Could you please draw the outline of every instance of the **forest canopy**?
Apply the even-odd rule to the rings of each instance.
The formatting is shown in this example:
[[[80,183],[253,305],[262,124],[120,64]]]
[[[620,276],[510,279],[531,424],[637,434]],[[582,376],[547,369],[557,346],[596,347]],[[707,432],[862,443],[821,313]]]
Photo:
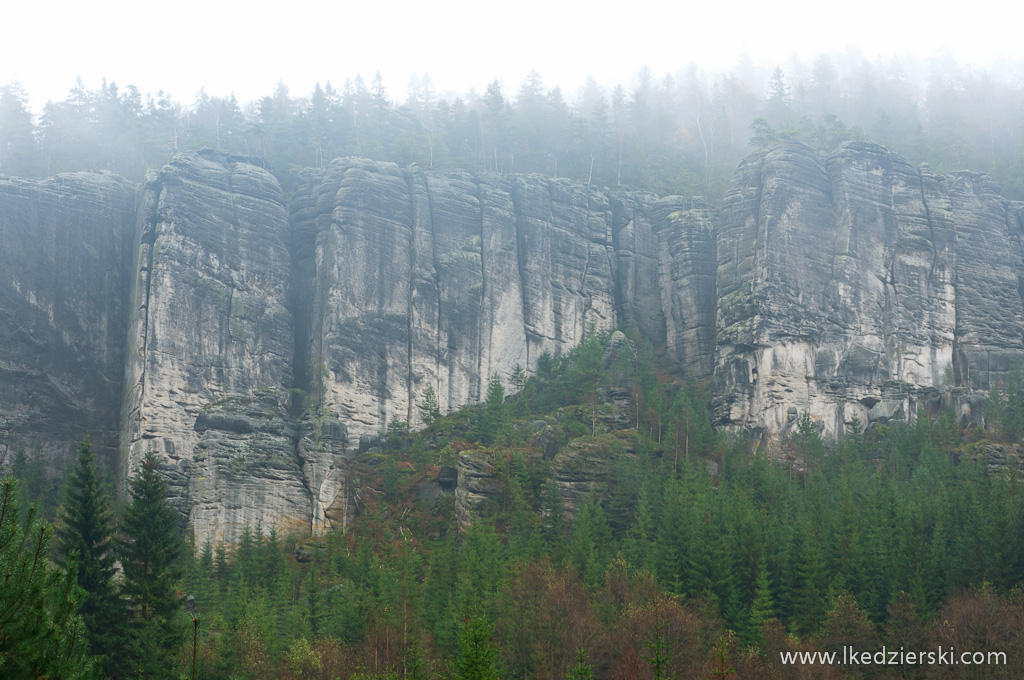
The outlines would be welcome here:
[[[731,71],[709,74],[694,63],[674,74],[656,74],[644,66],[629,83],[606,85],[591,77],[574,93],[550,85],[534,70],[514,88],[495,79],[481,91],[437,93],[429,74],[414,75],[406,85],[385,83],[379,72],[369,81],[358,75],[296,96],[283,81],[265,97],[251,103],[198,90],[191,102],[182,103],[163,91],[152,94],[106,81],[92,90],[79,79],[63,101],[48,101],[40,111],[31,111],[29,94],[15,81],[0,87],[0,175],[45,176],[67,171],[102,169],[141,181],[146,169],[160,167],[177,151],[209,149],[255,157],[290,190],[299,169],[326,165],[335,157],[351,155],[439,169],[458,168],[472,171],[537,172],[601,186],[642,188],[661,194],[701,195],[713,203],[722,198],[735,164],[756,148],[795,138],[825,152],[852,138],[875,141],[939,172],[966,170],[990,172],[1008,198],[1024,198],[1024,163],[1022,157],[1024,95],[1019,77],[960,65],[946,52],[923,64],[894,58],[870,60],[855,52],[819,56],[808,63],[793,57],[785,64],[765,68],[744,57]]]

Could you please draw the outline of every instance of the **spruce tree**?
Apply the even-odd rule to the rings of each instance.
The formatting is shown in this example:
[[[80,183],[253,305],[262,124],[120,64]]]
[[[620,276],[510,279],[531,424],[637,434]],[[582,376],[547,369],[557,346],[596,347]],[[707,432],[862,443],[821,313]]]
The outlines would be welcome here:
[[[494,374],[489,381],[485,406],[479,416],[477,427],[477,438],[483,443],[489,445],[493,443],[496,437],[506,425],[506,412],[504,400],[504,389],[500,377]]]
[[[0,677],[10,680],[45,678],[73,679],[95,677],[96,665],[88,658],[82,621],[75,612],[83,593],[75,586],[74,557],[68,570],[51,567],[46,557],[47,547],[52,532],[49,526],[35,522],[35,508],[29,510],[26,521],[20,521],[17,499],[17,482],[6,477],[0,484]]]
[[[125,510],[123,528],[125,535],[121,548],[121,560],[124,571],[124,590],[132,606],[130,658],[133,677],[148,678],[165,677],[172,657],[187,627],[179,619],[181,604],[176,592],[176,585],[182,573],[179,564],[185,546],[177,531],[177,517],[167,501],[166,485],[158,470],[158,461],[151,451],[144,458],[138,475],[131,481],[129,504]]]
[[[570,669],[568,680],[593,680],[593,666],[587,662],[587,657],[584,649],[581,647],[577,649],[576,663]]]
[[[766,561],[762,560],[755,583],[755,589],[752,603],[749,612],[749,630],[748,639],[753,642],[763,642],[762,631],[764,623],[768,621],[774,617],[774,605],[771,593],[771,583]]]
[[[123,659],[125,609],[114,582],[116,572],[113,535],[113,518],[109,496],[96,470],[91,442],[87,435],[79,446],[78,463],[72,474],[65,502],[61,507],[57,535],[61,555],[65,560],[73,553],[78,554],[77,582],[86,595],[79,609],[85,625],[85,633],[91,655],[102,657],[104,672],[113,678],[122,675],[123,668],[119,668],[117,662]]]
[[[494,662],[497,655],[497,651],[491,641],[492,631],[490,626],[484,618],[473,611],[464,620],[459,639],[459,652],[454,664],[454,677],[458,680],[497,680],[498,675],[494,667]]]
[[[422,422],[429,427],[440,417],[440,410],[437,396],[432,386],[428,386],[425,391],[421,402],[418,406]]]

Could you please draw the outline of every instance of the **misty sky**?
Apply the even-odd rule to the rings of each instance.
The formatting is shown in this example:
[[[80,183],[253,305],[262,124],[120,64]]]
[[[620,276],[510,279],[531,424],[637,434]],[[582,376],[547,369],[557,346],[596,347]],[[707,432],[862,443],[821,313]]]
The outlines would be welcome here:
[[[242,103],[270,93],[279,79],[288,84],[293,95],[306,95],[317,81],[342,85],[344,79],[361,73],[368,82],[379,68],[391,98],[403,99],[412,72],[429,72],[439,93],[483,88],[496,77],[512,93],[531,68],[540,72],[547,87],[561,84],[570,94],[592,73],[603,84],[628,83],[644,63],[658,76],[684,68],[691,61],[712,71],[733,66],[744,51],[756,60],[784,62],[793,51],[806,58],[854,45],[870,58],[911,52],[926,60],[946,46],[961,63],[989,64],[1001,58],[1024,59],[1024,47],[1011,4],[977,0],[952,11],[889,0],[858,0],[841,9],[839,3],[809,2],[656,3],[645,0],[607,4],[521,0],[505,3],[451,2],[326,3],[297,0],[281,3],[245,3],[231,10],[215,0],[177,0],[166,3],[53,1],[46,3],[19,2],[5,7],[0,34],[0,84],[17,79],[28,92],[37,111],[47,99],[63,99],[78,75],[92,89],[104,78],[152,92],[162,89],[188,104],[202,85],[210,95],[235,94]]]

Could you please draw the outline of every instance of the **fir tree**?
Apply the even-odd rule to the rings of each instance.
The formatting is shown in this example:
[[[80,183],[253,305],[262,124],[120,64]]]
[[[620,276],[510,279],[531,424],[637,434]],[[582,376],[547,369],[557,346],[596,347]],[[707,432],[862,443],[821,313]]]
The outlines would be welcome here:
[[[526,372],[518,362],[512,369],[509,378],[509,383],[514,388],[516,393],[521,392],[525,385],[528,379]]]
[[[0,677],[11,680],[46,678],[73,679],[95,677],[96,665],[88,658],[82,621],[76,614],[76,604],[83,594],[75,584],[75,559],[71,558],[69,570],[50,567],[45,554],[52,530],[46,525],[35,522],[35,509],[30,509],[25,523],[20,522],[15,479],[5,478],[0,485]]]
[[[171,664],[171,657],[186,630],[184,623],[177,620],[181,604],[176,592],[176,584],[181,575],[179,563],[185,545],[177,532],[177,517],[167,501],[166,485],[158,470],[158,461],[151,451],[144,458],[138,475],[131,481],[129,506],[125,510],[123,530],[126,535],[121,548],[121,560],[124,571],[124,591],[132,605],[130,654],[133,675],[143,678],[164,677]]]
[[[665,634],[666,622],[662,620],[661,615],[660,603],[654,603],[654,623],[652,631],[645,637],[643,644],[646,651],[642,656],[650,668],[653,680],[662,680],[669,677],[666,673],[673,654]]]
[[[56,531],[61,555],[66,559],[74,553],[78,555],[76,576],[78,585],[85,591],[86,596],[79,609],[85,625],[85,632],[91,654],[101,657],[105,673],[113,678],[123,675],[124,669],[118,667],[117,661],[123,658],[123,628],[126,612],[114,582],[116,572],[113,535],[113,518],[109,496],[96,470],[91,442],[87,435],[79,446],[78,463],[72,474],[65,501],[60,510],[60,522]]]

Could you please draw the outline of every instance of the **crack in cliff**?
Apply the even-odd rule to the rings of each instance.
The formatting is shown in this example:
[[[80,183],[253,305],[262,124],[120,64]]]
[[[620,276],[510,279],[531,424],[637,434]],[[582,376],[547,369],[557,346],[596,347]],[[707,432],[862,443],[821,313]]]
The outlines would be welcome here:
[[[410,214],[410,233],[408,259],[409,273],[406,318],[407,346],[406,397],[406,420],[407,426],[411,426],[412,422],[414,395],[413,384],[414,380],[413,361],[414,299],[416,287],[416,253],[417,215],[412,169],[407,167],[404,173],[406,182]]]
[[[441,291],[439,283],[439,269],[437,236],[435,226],[435,216],[433,196],[427,174],[423,172],[424,189],[426,194],[429,223],[429,231],[431,247],[431,259],[433,270],[433,283],[435,295],[436,313],[436,324],[434,336],[435,349],[434,364],[435,362],[434,387],[439,402],[441,397],[439,381],[441,372],[441,364],[442,304]],[[443,405],[447,411],[447,404],[451,404],[451,395],[448,394],[447,403]]]
[[[612,320],[613,327],[617,327],[623,315],[619,306],[618,287],[618,262],[612,233],[613,229],[614,217],[609,203],[605,223],[603,248],[605,252],[610,280],[612,300],[612,312],[614,316]],[[588,186],[588,198],[592,189]]]
[[[565,300],[557,298],[552,289],[552,302],[553,334],[554,338],[564,338],[563,327],[562,328]],[[553,207],[555,202],[550,179],[545,177],[543,182],[548,200],[548,214],[552,227],[555,223],[554,216],[554,211]],[[560,354],[561,350],[561,342],[556,347],[556,355]],[[563,283],[561,287],[564,292],[565,288]]]
[[[527,274],[526,266],[525,241],[525,236],[520,218],[521,209],[520,204],[521,200],[518,179],[512,177],[509,194],[513,207],[513,216],[516,246],[517,281],[519,290],[522,321],[526,352],[526,370],[529,371],[532,364],[530,353],[531,345],[530,338],[532,334],[529,327],[528,318],[527,296],[525,283]]]
[[[616,315],[616,321],[632,317],[626,312],[625,294],[619,272],[618,260],[621,247],[620,232],[622,221],[624,217],[624,207],[621,201],[613,200],[609,202],[610,218],[608,237],[612,251],[608,256],[612,274],[612,290],[613,302]]]
[[[934,283],[933,275],[937,259],[937,250],[935,242],[935,234],[933,221],[927,200],[924,185],[924,176],[921,165],[917,170],[922,203],[929,232],[929,242],[931,246],[932,256],[928,277],[929,284]],[[890,191],[890,194],[894,193]]]
[[[144,260],[137,263],[138,270],[134,278],[133,286],[137,286],[140,272],[145,271],[145,281],[142,293],[142,305],[136,303],[132,315],[142,313],[138,322],[140,331],[138,339],[141,346],[137,348],[138,366],[138,375],[133,386],[139,390],[136,405],[131,412],[125,414],[124,420],[141,424],[142,407],[147,389],[147,359],[149,352],[149,321],[154,263],[159,217],[159,207],[164,185],[158,175],[148,186],[143,188],[141,192],[143,198],[150,191],[153,196],[151,205],[146,206],[146,214],[140,218],[138,228],[139,245],[134,258],[142,258],[142,247],[146,246]],[[122,452],[122,456],[118,456],[118,495],[124,495],[130,465],[131,429],[123,425],[129,433]],[[128,398],[123,391],[122,401]],[[134,297],[139,296],[137,289]]]
[[[309,308],[312,303],[312,275],[305,274],[303,265],[308,262],[315,262],[316,227],[314,218],[312,228],[314,233],[312,243],[305,232],[309,229],[300,229],[291,207],[296,202],[300,189],[293,193],[289,208],[289,250],[291,270],[291,284],[287,300],[293,320],[293,340],[294,344],[292,365],[293,387],[308,394],[313,390],[308,373],[311,347],[311,314]],[[315,182],[309,181],[308,192],[305,197],[308,205],[314,205],[313,197]],[[301,404],[292,404],[292,409],[301,408]]]
[[[478,179],[474,178],[476,182],[477,195],[479,212],[479,244],[481,279],[481,288],[479,309],[484,312],[488,291],[488,281],[485,254],[485,199],[486,193]],[[483,397],[483,341],[484,333],[487,332],[488,374],[490,371],[492,330],[494,325],[493,310],[492,306],[486,306],[489,317],[489,324],[485,327],[483,323],[483,314],[478,318],[477,349],[476,401],[480,402]]]
[[[965,386],[970,390],[970,368],[969,359],[963,351],[961,339],[963,335],[959,280],[960,273],[959,260],[959,247],[960,233],[957,220],[953,219],[952,224],[952,250],[956,259],[950,279],[953,291],[954,328],[952,346],[952,358],[955,386]],[[946,177],[936,177],[937,183],[943,188],[948,198],[951,194],[951,189],[948,185]]]
[[[225,346],[221,348],[221,352],[226,351],[228,345],[230,345],[232,341],[231,325],[231,321],[233,310],[233,300],[235,289],[234,287],[229,287],[229,295],[226,318],[226,339]]]

